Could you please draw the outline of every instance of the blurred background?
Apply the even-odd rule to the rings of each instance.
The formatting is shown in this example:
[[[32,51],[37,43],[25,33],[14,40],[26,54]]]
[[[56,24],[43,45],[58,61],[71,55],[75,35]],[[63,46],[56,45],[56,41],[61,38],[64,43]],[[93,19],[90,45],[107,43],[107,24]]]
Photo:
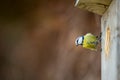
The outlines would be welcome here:
[[[89,32],[98,36],[101,30],[100,25],[100,20],[101,16],[82,10],[78,8],[74,7],[75,1],[73,0],[3,0],[5,1],[0,1],[0,80],[101,80],[101,67],[100,56],[100,47],[99,47],[97,52],[88,50],[81,47],[82,46],[76,47],[74,42],[75,42],[76,37],[83,35]]]

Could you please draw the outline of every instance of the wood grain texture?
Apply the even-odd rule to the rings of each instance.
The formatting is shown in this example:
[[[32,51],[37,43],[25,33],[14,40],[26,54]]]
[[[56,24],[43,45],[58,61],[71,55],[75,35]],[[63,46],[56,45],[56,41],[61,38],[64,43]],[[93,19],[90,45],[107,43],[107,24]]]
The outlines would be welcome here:
[[[105,14],[104,13],[108,8],[111,2],[111,0],[77,0],[75,4],[76,7],[87,10],[94,13],[101,15]]]
[[[119,21],[120,17],[119,8],[120,0],[116,0],[112,1],[112,2],[109,8],[105,13],[103,16],[101,22],[102,20],[101,24],[102,22],[102,36],[103,34],[102,39],[102,65],[101,63],[102,67],[101,65],[102,69],[102,80],[120,80],[120,76],[119,78],[120,72],[120,35],[119,37],[120,31],[120,23]],[[110,34],[110,38],[109,42],[107,41],[106,41],[107,35],[106,37],[107,33],[106,32],[109,27]],[[108,47],[109,51],[107,54],[107,57],[106,54],[106,47]],[[108,45],[107,46],[105,45],[106,43],[107,42]]]

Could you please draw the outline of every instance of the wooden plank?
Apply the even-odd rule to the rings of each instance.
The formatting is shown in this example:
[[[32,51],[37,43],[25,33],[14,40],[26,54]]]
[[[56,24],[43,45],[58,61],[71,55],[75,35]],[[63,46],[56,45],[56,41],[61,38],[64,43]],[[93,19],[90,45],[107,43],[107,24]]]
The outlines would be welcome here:
[[[120,21],[119,23],[120,17],[120,12],[119,14],[120,6],[120,0],[113,0],[109,8],[102,17],[101,21],[102,35],[102,53],[101,55],[102,57],[101,62],[102,64],[101,68],[102,66],[102,73],[101,71],[102,78],[100,79],[105,80],[120,80]]]
[[[97,14],[101,15],[105,14],[104,13],[108,8],[112,0],[76,0],[75,6],[79,8],[84,9]]]

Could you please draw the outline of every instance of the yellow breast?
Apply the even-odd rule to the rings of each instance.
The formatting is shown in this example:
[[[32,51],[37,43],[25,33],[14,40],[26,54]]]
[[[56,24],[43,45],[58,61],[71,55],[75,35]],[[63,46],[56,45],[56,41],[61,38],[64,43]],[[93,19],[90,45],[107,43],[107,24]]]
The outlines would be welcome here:
[[[97,44],[97,40],[96,36],[95,36],[90,33],[89,33],[84,36],[83,47],[89,49],[94,50],[98,50],[96,48]]]

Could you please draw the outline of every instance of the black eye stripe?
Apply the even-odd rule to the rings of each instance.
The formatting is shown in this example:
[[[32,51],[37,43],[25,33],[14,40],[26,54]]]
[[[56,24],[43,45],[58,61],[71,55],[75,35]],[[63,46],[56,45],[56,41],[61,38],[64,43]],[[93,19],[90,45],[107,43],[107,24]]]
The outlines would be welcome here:
[[[77,39],[77,43],[78,45],[78,41]]]
[[[82,44],[80,45],[83,45],[84,40],[84,36],[82,36]]]

